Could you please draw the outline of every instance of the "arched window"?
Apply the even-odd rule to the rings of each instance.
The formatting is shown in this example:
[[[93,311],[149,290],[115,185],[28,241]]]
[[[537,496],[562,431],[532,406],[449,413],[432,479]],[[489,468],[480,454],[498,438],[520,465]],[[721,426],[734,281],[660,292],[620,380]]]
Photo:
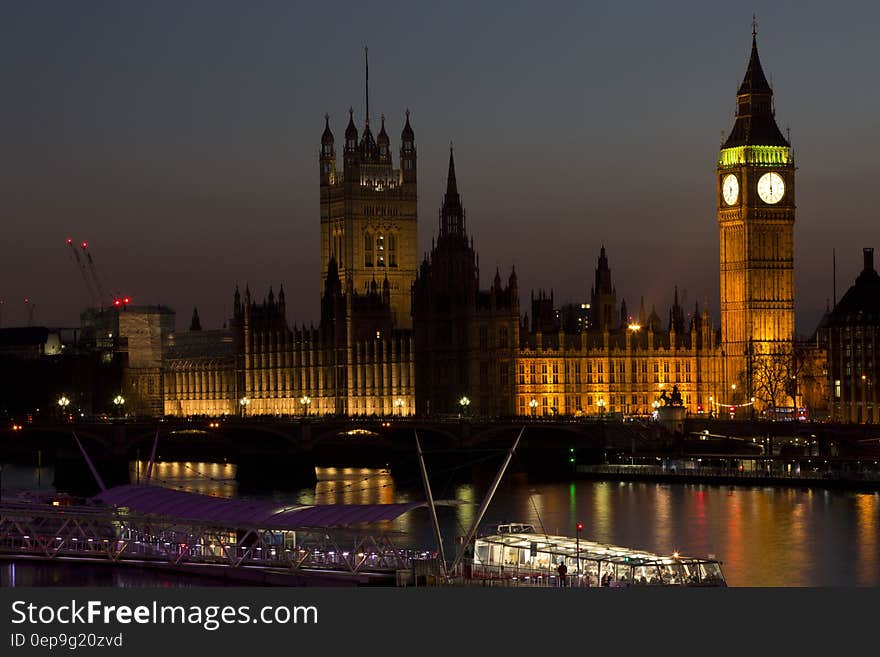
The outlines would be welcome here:
[[[369,267],[373,267],[373,254],[372,235],[369,233],[365,233],[364,238],[364,266]]]
[[[388,265],[391,267],[397,267],[396,248],[396,236],[393,234],[388,234]]]
[[[385,239],[382,234],[378,234],[376,238],[376,266],[381,267],[385,267]]]

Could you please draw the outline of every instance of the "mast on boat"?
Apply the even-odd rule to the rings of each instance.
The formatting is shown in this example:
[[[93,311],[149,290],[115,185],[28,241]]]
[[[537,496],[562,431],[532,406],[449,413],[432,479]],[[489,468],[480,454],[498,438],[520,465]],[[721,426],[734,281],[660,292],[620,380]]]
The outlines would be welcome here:
[[[525,426],[523,426],[513,445],[509,450],[497,474],[485,496],[472,525],[450,569],[453,573],[462,559],[468,546],[473,538],[493,497],[525,430]]]
[[[444,548],[437,515],[436,508],[425,465],[423,454],[417,432],[414,430],[421,474],[430,511],[434,533],[438,549],[438,553],[440,560],[441,575],[448,581],[448,577]]]

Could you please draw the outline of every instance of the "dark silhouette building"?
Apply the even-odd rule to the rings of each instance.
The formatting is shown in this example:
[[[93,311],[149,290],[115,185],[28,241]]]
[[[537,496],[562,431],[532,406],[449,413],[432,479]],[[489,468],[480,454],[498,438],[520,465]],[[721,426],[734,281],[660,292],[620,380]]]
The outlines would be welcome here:
[[[873,265],[874,248],[864,248],[863,253],[864,263],[863,270],[823,322],[827,334],[828,364],[828,374],[832,395],[831,419],[842,422],[873,423],[880,422],[880,408],[878,404],[878,356],[877,352],[880,340],[880,276]]]
[[[515,385],[513,376],[518,348],[519,308],[517,278],[513,269],[504,284],[497,269],[490,290],[480,290],[479,269],[472,239],[467,234],[464,211],[458,191],[453,154],[450,150],[447,187],[440,213],[437,237],[430,254],[423,260],[413,287],[413,320],[416,363],[416,410],[422,414],[474,413],[485,416],[513,415]]]

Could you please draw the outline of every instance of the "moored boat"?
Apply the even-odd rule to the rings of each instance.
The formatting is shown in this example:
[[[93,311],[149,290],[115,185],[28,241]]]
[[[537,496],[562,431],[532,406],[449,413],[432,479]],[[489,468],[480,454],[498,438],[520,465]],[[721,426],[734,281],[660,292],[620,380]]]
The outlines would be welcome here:
[[[721,587],[726,586],[719,559],[682,556],[675,551],[670,555],[660,555],[641,550],[599,543],[574,537],[538,533],[532,525],[511,523],[497,526],[494,534],[477,537],[474,544],[471,579],[514,580],[520,584],[544,586],[690,586]]]

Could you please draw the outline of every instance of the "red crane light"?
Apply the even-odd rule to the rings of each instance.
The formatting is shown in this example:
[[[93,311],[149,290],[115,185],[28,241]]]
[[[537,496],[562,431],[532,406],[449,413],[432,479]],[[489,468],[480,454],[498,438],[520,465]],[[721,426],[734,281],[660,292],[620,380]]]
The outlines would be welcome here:
[[[127,305],[130,303],[130,298],[128,297],[124,297],[123,302],[126,306]]]
[[[81,246],[83,249],[87,249],[88,245],[88,243],[87,241],[83,241],[81,244]]]
[[[66,242],[68,245],[72,245],[72,238],[68,238],[66,241]]]
[[[118,299],[114,299],[113,305],[116,307],[118,307],[121,305],[121,301]]]
[[[583,529],[583,523],[579,523],[581,522],[577,523],[577,529],[578,531],[582,531]]]

